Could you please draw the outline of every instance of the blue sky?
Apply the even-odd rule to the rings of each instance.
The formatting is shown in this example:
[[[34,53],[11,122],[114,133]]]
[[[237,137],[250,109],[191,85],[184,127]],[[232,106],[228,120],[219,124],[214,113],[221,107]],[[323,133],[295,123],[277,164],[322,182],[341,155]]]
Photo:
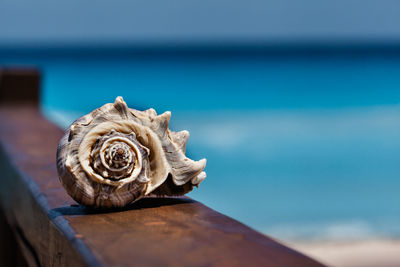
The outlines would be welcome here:
[[[40,0],[35,1],[21,0],[1,0],[0,5],[0,45],[63,44],[68,43],[79,44],[83,43],[114,44],[180,43],[251,42],[384,42],[398,42],[400,38],[400,1],[379,0],[338,0],[334,1],[316,0],[291,1],[287,0],[264,1],[260,0],[245,1],[219,0],[170,0],[166,1],[150,0],[83,1],[79,0],[62,1]]]

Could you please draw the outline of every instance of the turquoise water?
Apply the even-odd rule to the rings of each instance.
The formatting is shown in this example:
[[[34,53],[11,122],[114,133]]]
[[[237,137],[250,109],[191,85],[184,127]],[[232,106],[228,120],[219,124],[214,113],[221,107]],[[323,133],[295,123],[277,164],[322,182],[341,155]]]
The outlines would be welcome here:
[[[107,56],[33,57],[3,58],[2,63],[26,63],[39,65],[44,72],[42,101],[44,114],[65,128],[76,118],[122,95],[129,106],[141,109],[153,107],[160,113],[168,110],[172,111],[171,128],[175,130],[188,129],[191,133],[188,145],[188,154],[195,159],[207,158],[207,179],[190,196],[265,233],[284,240],[303,239],[359,239],[383,237],[400,237],[400,55],[340,54],[328,54],[287,56],[262,54],[231,56],[156,55],[119,57]]]

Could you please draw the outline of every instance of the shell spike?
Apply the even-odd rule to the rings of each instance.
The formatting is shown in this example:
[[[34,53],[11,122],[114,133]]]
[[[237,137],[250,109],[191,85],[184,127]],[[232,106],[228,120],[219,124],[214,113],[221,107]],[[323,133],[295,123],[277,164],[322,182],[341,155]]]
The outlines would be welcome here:
[[[117,97],[116,98],[114,104],[114,105],[117,104],[125,104],[126,106],[126,104],[123,99],[123,97],[119,96]]]
[[[184,131],[176,132],[172,132],[171,130],[170,135],[172,140],[178,147],[183,153],[185,153],[188,140],[190,133],[186,130],[182,130]]]
[[[158,119],[163,122],[167,124],[168,126],[171,116],[171,112],[169,111],[167,111],[162,114],[158,116],[157,115],[157,119]]]
[[[171,112],[169,111],[167,111],[162,114],[156,117],[154,122],[156,123],[157,127],[161,129],[163,134],[167,131],[169,124],[169,123],[171,116]]]
[[[124,119],[128,119],[129,109],[126,103],[127,102],[124,102],[123,98],[119,96],[119,97],[116,98],[114,103],[114,107]]]
[[[157,115],[156,111],[152,108],[149,109],[145,111],[143,112],[145,112],[151,117],[156,117]]]
[[[207,175],[206,174],[203,170],[201,173],[191,180],[191,183],[194,185],[198,186],[200,183],[201,182],[205,179]]]
[[[189,160],[185,161],[188,163],[182,165],[176,170],[172,172],[173,176],[173,180],[175,184],[179,186],[187,183],[196,178],[204,169],[206,165],[206,159],[202,159],[198,161]]]
[[[201,169],[203,170],[205,168],[207,161],[207,159],[205,158],[202,159],[196,162],[200,168]]]

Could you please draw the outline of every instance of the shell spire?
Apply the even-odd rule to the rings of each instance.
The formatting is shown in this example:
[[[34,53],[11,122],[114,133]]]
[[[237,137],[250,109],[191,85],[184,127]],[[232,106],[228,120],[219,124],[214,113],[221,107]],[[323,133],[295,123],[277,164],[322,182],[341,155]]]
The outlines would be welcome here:
[[[186,157],[185,152],[189,135],[189,131],[172,132],[168,127],[172,112],[167,111],[159,116],[153,108],[143,111],[128,108],[122,97],[117,97],[114,103],[106,104],[75,121],[66,132],[60,141],[57,152],[57,168],[60,180],[62,184],[70,195],[78,202],[85,205],[99,207],[121,207],[133,202],[147,195],[182,195],[190,191],[207,177],[204,171],[206,163],[205,159],[194,161]]]

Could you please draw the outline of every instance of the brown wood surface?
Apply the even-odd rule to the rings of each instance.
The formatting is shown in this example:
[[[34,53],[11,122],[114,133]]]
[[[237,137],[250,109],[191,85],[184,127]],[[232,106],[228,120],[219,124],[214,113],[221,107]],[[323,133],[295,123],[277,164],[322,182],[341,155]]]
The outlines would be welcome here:
[[[89,209],[76,204],[66,193],[58,181],[55,162],[56,147],[63,131],[43,118],[37,108],[28,105],[8,106],[2,105],[0,109],[1,176],[0,201],[10,225],[17,236],[25,257],[30,265],[55,266],[96,266],[100,265],[107,266],[242,266],[320,266],[319,263],[255,231],[248,227],[189,198],[152,198],[144,199],[123,209],[104,211]]]
[[[34,68],[24,67],[26,68],[0,68],[0,103],[4,103],[23,102],[38,105],[39,101],[40,83],[41,78],[40,71]]]

